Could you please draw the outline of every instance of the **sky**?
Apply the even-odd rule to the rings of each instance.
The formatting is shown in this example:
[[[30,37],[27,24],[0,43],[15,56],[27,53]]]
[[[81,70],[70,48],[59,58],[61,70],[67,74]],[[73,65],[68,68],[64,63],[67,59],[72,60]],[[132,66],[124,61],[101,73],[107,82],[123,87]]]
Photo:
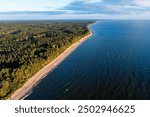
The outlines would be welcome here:
[[[51,19],[150,19],[150,0],[0,0],[0,20],[33,20],[38,19],[36,20]]]

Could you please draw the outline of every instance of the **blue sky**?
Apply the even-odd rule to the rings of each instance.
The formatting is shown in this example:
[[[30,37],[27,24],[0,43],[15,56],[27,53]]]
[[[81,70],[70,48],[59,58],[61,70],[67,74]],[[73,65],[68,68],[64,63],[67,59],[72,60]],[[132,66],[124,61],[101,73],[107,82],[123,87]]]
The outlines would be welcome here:
[[[0,20],[9,20],[16,19],[14,20],[20,19],[24,20],[29,19],[27,20],[38,19],[150,19],[150,0],[0,0]]]

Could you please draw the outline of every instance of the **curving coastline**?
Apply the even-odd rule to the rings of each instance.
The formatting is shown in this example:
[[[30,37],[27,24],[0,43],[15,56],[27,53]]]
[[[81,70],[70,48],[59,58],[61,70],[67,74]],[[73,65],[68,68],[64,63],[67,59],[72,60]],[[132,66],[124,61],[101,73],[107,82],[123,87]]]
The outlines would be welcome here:
[[[51,71],[56,67],[70,54],[82,43],[91,36],[92,36],[93,33],[90,30],[90,34],[89,34],[81,39],[75,43],[73,44],[68,48],[61,54],[55,59],[51,62],[45,66],[30,78],[22,87],[14,92],[10,97],[10,98],[7,99],[12,100],[18,100],[25,96],[28,91],[41,80]]]

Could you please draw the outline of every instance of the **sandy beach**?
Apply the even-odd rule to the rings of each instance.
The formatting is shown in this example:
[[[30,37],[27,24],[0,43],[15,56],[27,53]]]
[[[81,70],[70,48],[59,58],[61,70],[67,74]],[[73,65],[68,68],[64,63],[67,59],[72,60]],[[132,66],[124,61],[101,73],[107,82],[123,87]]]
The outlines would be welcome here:
[[[90,34],[84,37],[72,45],[68,48],[61,54],[55,59],[51,62],[45,66],[30,78],[22,87],[14,92],[9,99],[10,100],[18,100],[24,97],[28,91],[42,79],[51,71],[55,68],[70,54],[83,42],[87,39],[92,35],[92,32],[90,32]]]

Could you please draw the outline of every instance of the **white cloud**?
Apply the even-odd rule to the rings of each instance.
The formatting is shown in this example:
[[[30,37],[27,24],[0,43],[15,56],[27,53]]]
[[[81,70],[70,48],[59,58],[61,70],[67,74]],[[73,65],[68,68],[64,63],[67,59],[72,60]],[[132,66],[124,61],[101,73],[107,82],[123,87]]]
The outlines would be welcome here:
[[[83,1],[88,3],[101,2],[103,0],[77,0],[79,1]]]
[[[42,19],[51,19],[56,18],[54,19],[70,18],[74,18],[72,19],[79,18],[107,18],[145,18],[150,19],[150,0],[52,0],[45,0],[45,2],[42,1],[44,0],[39,0],[36,2],[33,0],[21,0],[23,1],[17,0],[12,0],[14,1],[6,0],[0,0],[0,12],[4,12],[0,14],[0,18],[3,19],[14,19]],[[7,11],[44,11],[40,13],[34,12],[32,14],[27,12],[26,14],[8,13],[4,13]]]
[[[142,7],[150,7],[150,0],[134,0],[134,4]]]
[[[51,10],[55,10],[62,7],[66,6],[68,4],[74,0],[0,0],[0,12],[5,11],[40,11]]]

